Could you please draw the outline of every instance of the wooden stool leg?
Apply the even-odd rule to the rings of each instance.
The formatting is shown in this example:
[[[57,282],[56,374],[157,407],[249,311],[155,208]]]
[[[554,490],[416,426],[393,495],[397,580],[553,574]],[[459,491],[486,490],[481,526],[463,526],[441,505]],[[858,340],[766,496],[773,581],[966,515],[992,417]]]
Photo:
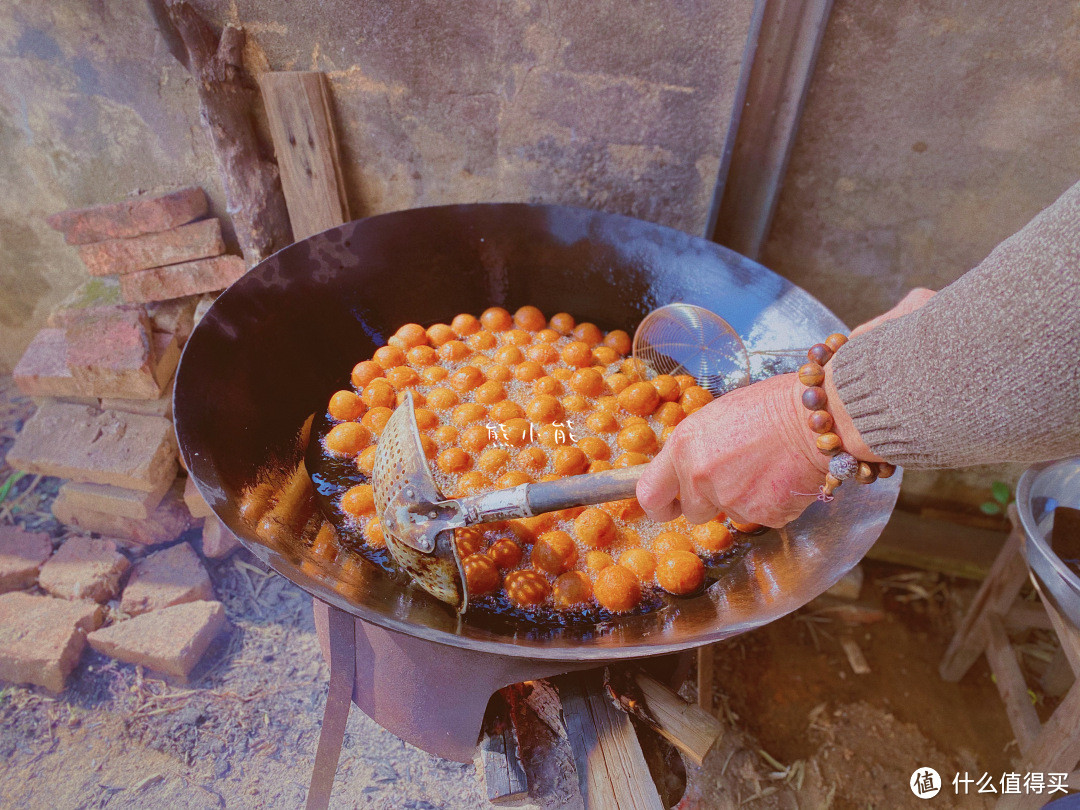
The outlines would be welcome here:
[[[1005,614],[1016,598],[1028,577],[1028,570],[1020,550],[1022,536],[1020,528],[1014,528],[1002,550],[999,554],[948,648],[939,667],[940,676],[947,681],[958,681],[974,663],[985,648],[986,640],[986,613]],[[1013,525],[1019,527],[1019,521],[1013,512]]]

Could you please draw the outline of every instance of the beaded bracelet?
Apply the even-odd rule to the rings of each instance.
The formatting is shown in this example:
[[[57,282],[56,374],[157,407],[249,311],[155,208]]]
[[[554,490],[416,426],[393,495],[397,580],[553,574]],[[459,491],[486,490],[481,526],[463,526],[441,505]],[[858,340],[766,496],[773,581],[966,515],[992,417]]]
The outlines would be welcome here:
[[[830,458],[828,472],[819,497],[823,500],[831,500],[833,492],[847,479],[852,477],[861,484],[868,484],[880,478],[889,478],[895,471],[895,466],[885,462],[877,463],[860,461],[843,450],[841,437],[833,431],[834,423],[832,415],[826,410],[827,396],[822,384],[825,378],[824,367],[834,355],[847,341],[847,337],[837,332],[807,350],[808,362],[798,369],[798,379],[807,387],[802,396],[802,404],[810,413],[808,420],[809,427],[816,435],[815,444],[819,451]]]

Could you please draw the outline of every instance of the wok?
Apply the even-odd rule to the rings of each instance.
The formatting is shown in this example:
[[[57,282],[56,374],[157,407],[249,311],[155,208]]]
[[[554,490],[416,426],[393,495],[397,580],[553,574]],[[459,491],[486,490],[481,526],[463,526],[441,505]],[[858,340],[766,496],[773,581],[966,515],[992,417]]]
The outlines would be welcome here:
[[[649,310],[678,300],[700,305],[720,313],[743,337],[750,351],[808,346],[845,325],[813,297],[762,266],[712,242],[632,218],[567,207],[519,204],[479,204],[407,210],[349,223],[300,241],[260,263],[221,295],[191,335],[177,373],[174,412],[180,449],[196,486],[218,516],[257,558],[319,599],[389,631],[474,652],[550,663],[594,662],[659,655],[706,644],[755,628],[793,611],[831,586],[866,553],[885,525],[897,497],[901,474],[869,486],[844,486],[832,503],[816,502],[790,526],[752,539],[751,548],[720,571],[718,580],[703,593],[656,611],[595,624],[538,629],[455,612],[367,561],[352,566],[349,587],[342,586],[340,565],[314,563],[301,541],[267,546],[238,513],[239,496],[271,468],[293,469],[304,453],[295,436],[307,416],[324,410],[331,392],[347,384],[350,367],[373,352],[404,322],[448,322],[456,313],[534,304],[549,315],[563,310],[606,329],[632,330]],[[798,360],[786,359],[755,370],[757,375],[794,368]]]

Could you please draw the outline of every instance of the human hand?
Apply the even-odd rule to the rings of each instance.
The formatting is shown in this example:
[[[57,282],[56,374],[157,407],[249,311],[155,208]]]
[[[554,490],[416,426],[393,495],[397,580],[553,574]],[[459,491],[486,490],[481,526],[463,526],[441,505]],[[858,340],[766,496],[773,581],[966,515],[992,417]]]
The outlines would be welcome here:
[[[926,288],[912,288],[901,301],[888,311],[856,327],[849,335],[849,340],[874,328],[887,321],[895,319],[911,313],[923,307],[937,292]]]

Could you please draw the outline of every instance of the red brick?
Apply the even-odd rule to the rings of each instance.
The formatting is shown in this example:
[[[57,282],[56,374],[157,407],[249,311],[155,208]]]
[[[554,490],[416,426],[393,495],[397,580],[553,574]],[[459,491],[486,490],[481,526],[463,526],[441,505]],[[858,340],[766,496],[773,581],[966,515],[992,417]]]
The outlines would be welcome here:
[[[115,543],[108,539],[99,539],[83,536],[76,536],[68,539],[42,567],[39,577],[39,585],[54,596],[75,600],[86,599],[102,603],[114,597],[119,591],[120,579],[130,566],[128,559],[118,551]]]
[[[174,334],[155,332],[152,336],[152,343],[154,347],[153,372],[155,380],[162,389],[169,385],[178,366],[181,353],[181,345]]]
[[[166,386],[161,397],[155,400],[150,400],[115,398],[104,398],[94,401],[100,405],[100,410],[114,410],[129,413],[159,416],[168,419],[172,419],[172,400],[174,380],[170,380]]]
[[[52,553],[52,542],[47,534],[28,532],[16,526],[0,526],[0,593],[27,588],[36,582],[42,565]]]
[[[46,218],[50,227],[63,233],[68,244],[79,245],[106,240],[126,238],[173,229],[202,217],[208,213],[208,202],[202,188],[192,187],[157,196],[133,199],[115,203],[61,212]]]
[[[13,374],[15,382],[20,391],[29,396],[44,396],[61,397],[78,396],[79,390],[75,379],[67,365],[67,353],[68,345],[64,328],[46,328],[39,331],[16,365]]]
[[[47,326],[58,328],[65,328],[88,317],[98,317],[118,311],[139,311],[142,306],[135,304],[127,304],[123,302],[118,278],[91,278],[69,295],[48,317]]]
[[[191,517],[176,488],[170,490],[149,518],[142,520],[100,512],[69,502],[62,491],[52,504],[52,513],[60,522],[87,532],[96,532],[126,543],[133,548],[158,545],[175,540],[192,525]]]
[[[63,689],[67,677],[77,664],[86,642],[87,633],[101,626],[103,608],[91,602],[64,600],[15,592],[0,595],[0,679],[14,683],[32,683],[58,693]]]
[[[242,544],[231,531],[213,515],[206,518],[202,530],[202,551],[205,557],[216,559],[223,559],[241,548]]]
[[[229,626],[221,602],[198,601],[173,606],[122,621],[92,633],[88,637],[91,645],[95,650],[121,661],[146,667],[158,672],[186,678],[215,638]]]
[[[152,302],[145,305],[146,312],[150,318],[154,332],[173,333],[182,347],[185,344],[194,327],[194,314],[200,299],[197,295],[158,302]]]
[[[137,615],[183,603],[214,599],[214,591],[208,574],[195,550],[187,543],[181,543],[149,555],[135,566],[121,599],[121,610],[128,615]]]
[[[198,324],[212,306],[217,296],[216,292],[200,296],[194,314],[193,318],[194,326]]]
[[[185,479],[184,494],[184,501],[193,517],[197,519],[209,517],[215,514],[200,494],[194,483],[193,479],[189,477]]]
[[[159,268],[139,271],[120,276],[120,284],[124,301],[131,303],[145,303],[170,299],[202,293],[222,290],[240,278],[246,271],[243,259],[237,256],[226,255]]]
[[[82,482],[68,481],[60,487],[60,492],[67,503],[77,509],[86,509],[107,514],[139,520],[149,518],[163,499],[169,488],[169,484],[164,484],[156,490],[148,492],[106,485]]]
[[[98,410],[85,406],[58,402],[42,407],[28,420],[8,453],[6,461],[9,466],[32,473],[153,492],[174,479],[177,472],[175,433],[171,422],[161,417]]]
[[[80,393],[87,396],[141,399],[157,399],[161,394],[162,387],[155,377],[154,345],[149,319],[144,312],[128,312],[120,311],[98,318],[89,318],[69,327],[67,331],[67,363]]]
[[[208,219],[169,230],[125,239],[108,240],[80,246],[79,254],[90,275],[99,276],[123,274],[146,269],[160,267],[223,254],[225,248],[218,219]]]

